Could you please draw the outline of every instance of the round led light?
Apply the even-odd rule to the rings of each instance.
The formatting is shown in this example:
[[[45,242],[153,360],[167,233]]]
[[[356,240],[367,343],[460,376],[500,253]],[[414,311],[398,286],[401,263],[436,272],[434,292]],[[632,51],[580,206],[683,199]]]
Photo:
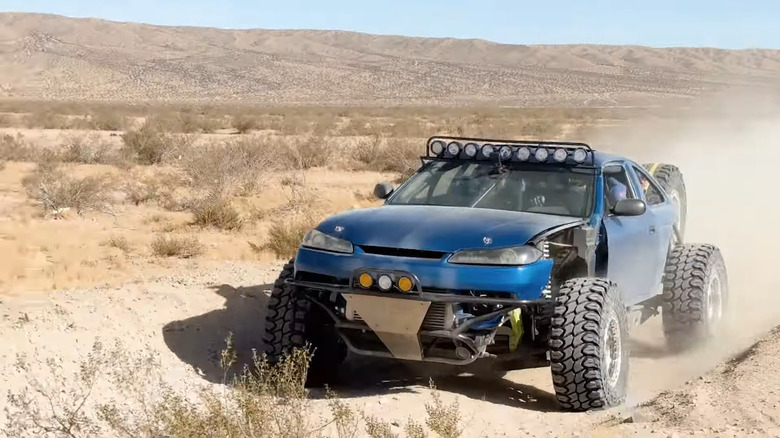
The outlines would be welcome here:
[[[511,148],[508,146],[502,146],[499,151],[499,155],[502,160],[507,160],[511,158],[512,152]]]
[[[482,147],[482,154],[486,157],[490,157],[493,153],[494,149],[492,145],[488,144],[487,144]]]
[[[579,149],[575,150],[573,154],[573,158],[575,162],[580,163],[584,162],[587,157],[587,152],[583,149]]]
[[[477,151],[477,145],[473,143],[467,143],[464,148],[464,152],[467,157],[473,157],[476,155]]]
[[[373,278],[367,273],[362,273],[359,277],[359,283],[361,287],[366,288],[370,288],[373,283]]]
[[[536,150],[534,155],[536,160],[541,162],[546,161],[549,155],[549,151],[545,148],[541,147],[543,148],[539,148]]]
[[[411,290],[413,286],[413,283],[411,279],[407,277],[401,277],[398,281],[398,287],[401,291],[406,292],[412,291]]]
[[[564,162],[566,159],[568,155],[567,151],[562,148],[558,148],[560,149],[556,149],[553,155],[554,160],[558,162]]]
[[[517,150],[517,158],[522,161],[527,161],[530,157],[531,153],[529,148],[527,147],[522,147]]]
[[[442,154],[445,148],[444,144],[442,141],[436,140],[431,145],[431,150],[435,155],[439,155]]]
[[[379,277],[377,282],[380,289],[384,291],[385,291],[389,290],[392,286],[392,281],[390,277],[386,275],[383,275]]]
[[[449,154],[453,156],[457,156],[459,154],[460,150],[460,144],[456,142],[452,142],[448,145],[447,149]]]

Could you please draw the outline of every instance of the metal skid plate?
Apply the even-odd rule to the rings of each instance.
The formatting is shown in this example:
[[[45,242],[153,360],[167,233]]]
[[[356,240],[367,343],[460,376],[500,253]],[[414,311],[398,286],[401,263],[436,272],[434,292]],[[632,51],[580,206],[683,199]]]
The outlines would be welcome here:
[[[418,333],[427,312],[431,304],[429,301],[422,301],[344,293],[343,296],[348,304],[377,335],[395,358],[410,360],[422,360],[422,350]]]

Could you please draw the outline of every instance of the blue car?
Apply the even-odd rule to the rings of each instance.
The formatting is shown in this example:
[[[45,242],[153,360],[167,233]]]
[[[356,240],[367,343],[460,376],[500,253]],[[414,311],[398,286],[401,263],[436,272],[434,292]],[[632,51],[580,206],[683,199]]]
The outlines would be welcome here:
[[[583,143],[498,140],[438,136],[428,140],[420,169],[396,189],[390,183],[377,184],[374,194],[385,201],[381,207],[350,210],[327,218],[305,235],[295,258],[284,267],[269,298],[264,339],[267,357],[274,362],[296,348],[313,348],[307,383],[314,385],[331,381],[348,353],[397,360],[467,365],[479,360],[493,360],[509,369],[549,367],[559,405],[564,410],[582,411],[619,405],[625,400],[629,367],[629,328],[661,313],[667,344],[678,351],[704,342],[715,334],[727,305],[728,283],[724,261],[717,246],[685,242],[686,192],[680,169],[668,164],[640,165],[627,158],[598,151]]]

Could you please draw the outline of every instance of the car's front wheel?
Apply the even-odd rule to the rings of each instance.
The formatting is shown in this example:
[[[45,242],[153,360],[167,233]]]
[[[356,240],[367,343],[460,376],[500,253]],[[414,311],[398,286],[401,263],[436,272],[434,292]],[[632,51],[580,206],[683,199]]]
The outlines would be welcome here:
[[[550,357],[552,377],[556,396],[561,407],[566,410],[581,411],[617,406],[625,400],[629,368],[628,322],[625,306],[616,284],[606,279],[598,278],[579,278],[565,281],[556,299],[550,334]]]
[[[266,356],[272,364],[296,349],[310,348],[313,352],[309,366],[306,382],[308,386],[321,386],[335,379],[338,367],[345,359],[348,349],[336,332],[332,319],[321,309],[304,297],[297,287],[285,283],[286,278],[293,278],[294,268],[293,260],[284,266],[274,285],[267,308],[264,342]]]

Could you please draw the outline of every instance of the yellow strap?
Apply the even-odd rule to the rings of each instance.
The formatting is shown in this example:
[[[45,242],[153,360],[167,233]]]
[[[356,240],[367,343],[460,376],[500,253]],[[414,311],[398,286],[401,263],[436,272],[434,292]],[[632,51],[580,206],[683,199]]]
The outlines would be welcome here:
[[[521,318],[521,310],[518,308],[512,311],[509,315],[512,329],[509,341],[510,345],[510,351],[512,352],[516,351],[524,333],[523,325]]]
[[[653,163],[650,168],[649,171],[650,175],[654,176],[655,173],[657,169],[660,165],[660,163]]]

